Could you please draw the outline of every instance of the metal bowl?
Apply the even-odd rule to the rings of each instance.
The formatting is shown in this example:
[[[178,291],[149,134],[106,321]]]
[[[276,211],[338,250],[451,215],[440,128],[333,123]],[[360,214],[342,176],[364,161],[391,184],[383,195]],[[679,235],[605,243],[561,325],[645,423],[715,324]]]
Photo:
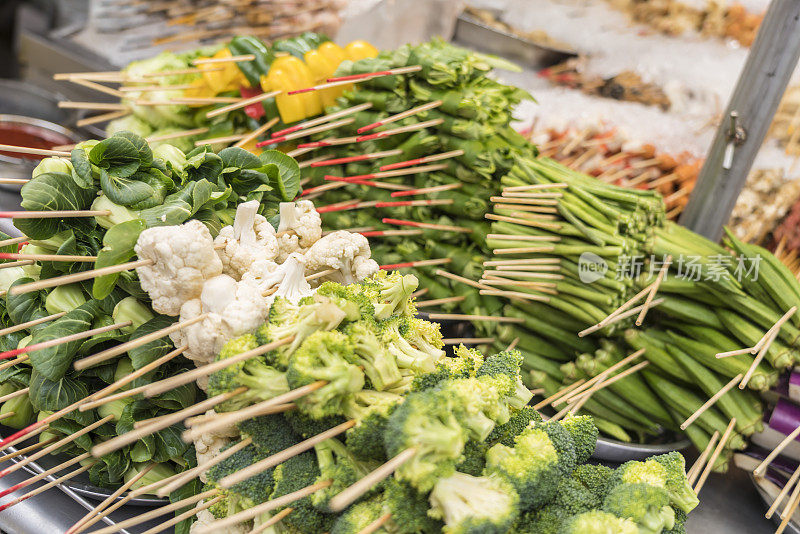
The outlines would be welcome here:
[[[760,497],[766,506],[767,507],[771,506],[773,502],[772,498],[769,495],[757,482],[752,472],[747,471],[747,473],[751,481],[755,487]],[[793,521],[789,521],[784,532],[791,534],[800,534],[800,526]],[[780,513],[781,507],[770,518],[773,523],[777,525],[781,523]]]
[[[621,463],[630,460],[643,460],[651,456],[656,455],[663,454],[674,451],[680,451],[686,449],[691,446],[690,440],[671,434],[665,434],[652,443],[640,444],[627,443],[603,437],[598,438],[597,445],[593,458],[601,460]]]

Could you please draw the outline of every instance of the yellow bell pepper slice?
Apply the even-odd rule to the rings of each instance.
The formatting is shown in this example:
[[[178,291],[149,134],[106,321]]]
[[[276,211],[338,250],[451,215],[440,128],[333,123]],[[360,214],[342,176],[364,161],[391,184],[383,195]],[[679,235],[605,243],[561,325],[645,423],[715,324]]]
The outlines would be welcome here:
[[[270,67],[270,71],[276,67],[284,71],[290,78],[294,86],[292,90],[306,88],[315,85],[314,78],[312,73],[308,66],[296,57],[292,55],[276,58]],[[305,108],[305,116],[309,117],[318,115],[322,113],[322,101],[318,91],[307,92],[296,95],[290,95],[299,97]]]
[[[305,107],[301,94],[295,95],[288,95],[287,93],[296,88],[291,78],[287,72],[273,63],[267,75],[261,77],[261,84],[263,92],[270,92],[279,90],[283,92],[275,97],[275,102],[282,121],[286,124],[293,123],[306,118]]]
[[[304,61],[311,71],[316,84],[325,82],[327,78],[331,77],[336,70],[339,64],[332,61],[318,50],[312,50],[304,53]],[[335,104],[336,98],[341,95],[342,91],[341,87],[331,87],[333,88],[324,89],[317,91],[324,107],[329,107]]]
[[[345,53],[347,54],[347,58],[353,61],[357,61],[361,59],[375,57],[379,54],[379,50],[365,40],[356,40],[345,46]]]
[[[327,58],[332,62],[336,64],[337,68],[340,63],[348,58],[345,50],[341,47],[331,41],[326,41],[318,47],[317,51]]]

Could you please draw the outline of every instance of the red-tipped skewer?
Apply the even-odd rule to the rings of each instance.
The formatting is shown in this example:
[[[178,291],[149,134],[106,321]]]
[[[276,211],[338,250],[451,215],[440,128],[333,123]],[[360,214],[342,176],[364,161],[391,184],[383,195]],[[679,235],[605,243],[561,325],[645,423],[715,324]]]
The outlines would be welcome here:
[[[390,123],[392,123],[428,110],[433,109],[442,105],[442,100],[435,100],[437,101],[430,102],[391,116],[373,123],[357,129],[357,133],[361,134],[362,133]]]
[[[399,191],[391,194],[392,197],[401,197],[418,195],[438,192],[452,190],[461,188],[463,184],[461,183],[452,183],[443,185],[424,188],[413,189],[406,191]]]
[[[465,233],[471,233],[473,230],[469,228],[451,225],[446,225],[403,220],[388,218],[383,218],[382,221],[385,224],[392,224],[402,226],[410,226],[418,228],[422,228],[432,230],[451,231]]]
[[[384,138],[403,133],[420,130],[430,127],[436,126],[443,123],[443,119],[439,118],[421,122],[411,125],[398,127],[393,129],[386,130],[379,132],[360,136],[356,138],[356,142],[360,142]]]
[[[343,164],[349,163],[389,157],[402,154],[402,150],[400,149],[391,150],[355,156],[327,159],[311,163],[309,167],[319,167]]]
[[[442,258],[438,259],[422,260],[416,261],[406,262],[394,264],[388,264],[379,266],[381,270],[394,270],[402,268],[406,268],[426,266],[439,265],[450,263],[452,261],[451,258]]]
[[[356,182],[373,179],[378,179],[410,175],[427,172],[432,172],[445,169],[448,165],[444,164],[439,164],[437,165],[433,165],[418,167],[366,174],[347,177],[340,177],[328,175],[324,176],[326,180],[341,181]]]
[[[372,103],[368,102],[342,110],[300,123],[290,127],[274,132],[270,137],[278,137],[289,134],[333,120],[349,115],[364,111],[372,107]]]
[[[387,171],[407,167],[414,165],[423,164],[442,160],[461,156],[465,153],[461,149],[442,153],[405,161],[384,165],[379,168],[380,171]]]
[[[375,72],[336,77],[326,79],[327,82],[348,81],[362,80],[368,78],[379,76],[383,76],[409,73],[421,71],[422,67],[418,65],[414,66],[403,67],[382,71]]]

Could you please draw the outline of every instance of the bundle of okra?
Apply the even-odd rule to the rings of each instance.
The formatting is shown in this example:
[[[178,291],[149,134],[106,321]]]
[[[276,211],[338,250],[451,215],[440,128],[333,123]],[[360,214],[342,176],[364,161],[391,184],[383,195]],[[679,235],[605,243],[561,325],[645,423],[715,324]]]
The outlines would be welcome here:
[[[800,320],[795,314],[775,330],[775,337],[764,350],[764,359],[756,365],[750,350],[782,317],[792,307],[800,305],[800,285],[787,269],[765,249],[738,241],[729,233],[725,248],[675,224],[665,223],[660,198],[646,191],[624,189],[593,180],[546,159],[518,158],[514,167],[502,179],[503,197],[494,204],[492,232],[487,240],[495,255],[481,282],[505,281],[504,286],[518,294],[506,307],[504,315],[524,319],[524,324],[501,327],[498,345],[517,338],[535,386],[543,388],[548,396],[576,380],[589,379],[621,361],[630,350],[644,348],[647,367],[595,393],[583,406],[605,433],[622,440],[675,429],[729,382],[746,384],[746,389],[732,387],[684,429],[692,441],[703,451],[714,432],[724,433],[730,419],[736,418],[735,430],[716,466],[722,469],[733,450],[744,448],[746,437],[762,429],[762,406],[758,393],[775,385],[779,372],[800,360],[796,342]],[[658,283],[656,296],[642,326],[633,326],[635,316],[597,328],[621,304],[654,282],[663,266],[664,274]],[[553,192],[549,217],[530,211],[515,211],[513,206],[534,207],[549,197],[541,192]],[[554,281],[544,281],[541,265],[556,265]],[[591,337],[575,336],[579,332],[603,336],[598,345]]]

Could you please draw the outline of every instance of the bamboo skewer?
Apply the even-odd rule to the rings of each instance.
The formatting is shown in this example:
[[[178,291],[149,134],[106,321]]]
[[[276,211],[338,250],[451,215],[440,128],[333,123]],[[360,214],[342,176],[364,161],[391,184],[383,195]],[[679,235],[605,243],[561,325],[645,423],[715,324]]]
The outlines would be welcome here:
[[[7,239],[0,241],[0,247],[5,247],[11,245],[23,243],[27,242],[30,239],[26,236],[19,237]]]
[[[100,110],[101,111],[129,111],[128,105],[120,103],[87,102],[61,101],[57,103],[59,108],[68,109]]]
[[[245,136],[232,146],[237,147],[243,147],[258,137],[264,134],[276,124],[279,122],[280,118],[279,117],[275,117],[258,128]]]
[[[105,122],[126,116],[131,113],[129,109],[122,110],[105,113],[81,119],[76,122],[76,127],[81,128],[90,125]]]
[[[445,169],[448,165],[442,164],[413,167],[361,175],[345,177],[332,176],[328,175],[324,177],[327,180],[335,180],[340,181],[355,182],[374,179],[379,179],[403,176],[436,171]]]
[[[247,387],[241,387],[229,392],[217,395],[161,418],[144,427],[130,431],[94,446],[91,451],[92,455],[98,458],[136,441],[143,437],[178,423],[190,416],[201,413],[246,391]]]
[[[253,104],[261,102],[279,95],[282,91],[278,90],[257,95],[249,98],[243,99],[237,102],[210,111],[205,115],[208,119],[225,114],[238,109],[246,107]]]
[[[565,397],[553,403],[553,406],[562,402],[572,402],[579,394],[595,385],[597,383],[605,379],[615,372],[634,360],[646,353],[644,348],[636,351],[582,384],[582,385]]]
[[[705,468],[699,478],[694,488],[695,493],[699,494],[707,479],[716,461],[729,438],[736,424],[736,418],[732,418],[721,438],[718,444],[715,448]]]
[[[16,413],[12,411],[4,414],[0,415],[0,421],[13,417],[15,414]]]
[[[382,221],[385,224],[391,224],[403,226],[408,226],[432,230],[449,231],[463,233],[472,233],[473,229],[469,228],[457,226],[436,224],[413,221],[402,220],[390,218],[383,218]]]
[[[453,314],[436,313],[434,314],[429,314],[429,319],[434,321],[439,320],[457,320],[482,321],[504,323],[515,323],[519,324],[524,322],[524,319],[512,317],[497,317],[485,315]]]
[[[550,302],[550,298],[545,296],[536,295],[529,293],[517,291],[512,291],[496,289],[492,289],[488,290],[480,290],[478,294],[482,295],[503,297],[511,299],[518,299],[542,302]]]
[[[13,453],[3,455],[0,459],[0,463],[4,462],[11,459],[21,456],[23,456],[30,452],[35,450],[46,446],[56,441],[58,438],[54,437],[47,440],[35,443],[29,446],[20,449]]]
[[[617,381],[623,379],[649,365],[650,361],[644,361],[614,376],[601,381],[596,384],[591,388],[570,398],[574,400],[582,399],[590,395],[599,390],[609,386]]]
[[[0,506],[0,512],[1,512],[17,504],[42,493],[90,469],[97,462],[92,462],[54,480],[11,501]]]
[[[212,499],[204,502],[199,503],[194,507],[159,525],[145,531],[141,534],[157,534],[183,521],[196,515],[201,511],[209,508],[224,498],[221,496],[217,496]]]
[[[29,386],[0,397],[0,404],[5,402],[8,400],[27,394],[29,391]]]
[[[299,131],[281,136],[271,138],[261,142],[256,145],[258,147],[281,143],[295,139],[331,130],[353,123],[356,119],[352,117],[348,117],[339,120],[322,124],[314,127],[310,127]]]
[[[82,461],[86,460],[90,457],[90,453],[85,453],[70,459],[52,468],[46,470],[6,489],[0,492],[0,498],[4,497],[22,488],[46,478],[51,475]]]
[[[92,263],[96,261],[97,257],[95,256],[69,255],[45,254],[8,253],[2,252],[4,253],[0,253],[0,259],[17,260],[29,260],[42,262],[46,261],[55,262],[61,261],[68,262],[83,262]]]
[[[421,188],[395,192],[389,195],[393,197],[401,197],[418,195],[431,193],[452,190],[458,189],[462,187],[463,183],[452,183],[450,184]]]
[[[268,520],[252,530],[249,534],[260,534],[266,531],[270,527],[280,522],[284,518],[290,514],[294,509],[289,507],[276,514]]]
[[[391,512],[387,512],[382,516],[377,519],[368,525],[363,529],[356,534],[371,534],[375,532],[388,522],[391,518]]]
[[[354,156],[338,158],[330,158],[327,156],[322,156],[316,161],[311,162],[309,166],[313,168],[344,164],[347,163],[371,160],[394,156],[402,154],[402,149],[393,149],[391,150],[382,151]]]
[[[436,154],[415,159],[384,165],[379,168],[380,171],[387,171],[415,165],[425,164],[461,156],[464,154],[464,150],[459,149],[443,153]]]
[[[563,388],[552,395],[546,398],[532,407],[536,410],[538,410],[549,404],[554,404],[574,390],[580,386],[586,383],[586,379],[581,379]]]
[[[759,477],[763,477],[769,464],[791,443],[800,435],[800,426],[799,426],[794,430],[781,441],[753,471],[754,475]]]
[[[210,130],[206,127],[202,127],[200,128],[192,129],[160,135],[154,136],[149,136],[145,138],[149,143],[181,138],[205,134]],[[211,141],[204,141],[207,144]]]
[[[136,348],[166,336],[181,329],[197,323],[205,319],[209,313],[205,313],[188,320],[175,323],[165,328],[134,339],[88,357],[75,361],[73,365],[76,370],[82,370],[103,362],[114,357],[125,353],[134,348]]]
[[[255,55],[251,54],[246,54],[244,55],[239,55],[226,57],[216,58],[202,58],[193,60],[192,64],[197,66],[202,65],[210,64],[231,63],[251,61],[256,60]]]
[[[150,397],[159,395],[180,386],[194,381],[201,377],[206,376],[229,366],[266,353],[279,347],[290,343],[294,340],[294,336],[289,337],[270,343],[219,361],[214,362],[192,370],[149,384],[147,388],[144,392],[145,397]]]
[[[102,276],[121,272],[152,264],[154,260],[142,259],[116,265],[71,274],[16,286],[10,289],[11,295],[18,295],[47,288],[74,283]]]
[[[73,78],[69,80],[72,83],[101,92],[105,94],[119,98],[124,98],[125,95],[119,90],[105,86],[95,82],[84,79],[78,78]]]
[[[403,126],[375,133],[363,135],[356,138],[356,142],[361,142],[365,141],[385,138],[399,134],[421,130],[430,127],[438,126],[444,122],[444,120],[440,118],[426,121],[406,126]]]
[[[482,283],[445,271],[441,269],[437,269],[434,273],[438,276],[442,276],[449,279],[465,284],[478,289],[492,289],[491,287]]]
[[[744,389],[758,366],[765,356],[775,338],[776,339],[783,324],[791,318],[797,310],[797,306],[792,306],[767,332],[756,345],[754,348],[758,348],[758,353],[750,367],[746,373],[739,386],[740,389]]]
[[[113,526],[107,527],[93,532],[93,534],[110,534],[146,522],[150,520],[173,512],[187,506],[217,495],[219,491],[216,488],[181,500],[170,504],[150,511],[120,522]]]
[[[306,487],[296,491],[260,504],[235,514],[202,526],[197,529],[195,534],[213,534],[231,526],[250,520],[257,516],[292,503],[303,498],[328,487],[332,484],[332,480],[327,480]]]
[[[6,444],[4,444],[0,447],[0,451],[3,451],[7,449],[16,445],[21,442],[34,437],[40,434],[49,428],[49,424],[46,424],[34,430],[33,430],[28,433],[11,440]]]
[[[356,420],[351,420],[340,424],[268,457],[222,478],[219,482],[220,487],[227,489],[254,476],[280,464],[289,459],[311,449],[316,445],[326,440],[339,435],[356,425]]]
[[[4,477],[22,468],[44,456],[62,447],[67,444],[71,443],[76,439],[112,420],[115,416],[109,415],[63,438],[21,461],[0,471],[0,478]]]
[[[775,532],[775,534],[782,534],[789,522],[792,518],[800,502],[800,486],[796,486],[792,496],[781,514],[782,520],[778,528]]]
[[[184,472],[180,473],[180,476],[158,489],[156,495],[160,497],[166,497],[173,491],[181,487],[187,483],[212,467],[217,465],[231,456],[247,447],[252,443],[252,439],[248,437],[243,439],[237,443],[232,445],[208,461]]]
[[[492,343],[495,341],[495,337],[486,337],[484,338],[445,338],[442,340],[445,345],[456,345],[460,344],[469,345],[476,345]]]
[[[0,212],[0,218],[23,219],[43,219],[56,218],[60,219],[67,218],[88,217],[107,216],[112,213],[107,210],[62,210],[60,211],[4,211]]]
[[[611,321],[624,312],[629,309],[632,305],[650,292],[652,288],[652,283],[640,291],[598,323],[578,333],[579,337],[582,337],[598,330],[611,323]]]
[[[416,448],[412,447],[401,452],[332,498],[329,502],[329,509],[335,513],[340,512],[373,487],[389,476],[398,468],[413,458],[417,451]]]
[[[415,302],[416,309],[452,303],[461,302],[467,298],[464,296],[454,296],[452,297],[448,297],[442,298]]]
[[[715,431],[706,447],[687,473],[687,478],[691,486],[693,486],[700,474],[710,453],[713,450],[720,435],[719,431]]]
[[[648,293],[644,304],[635,322],[636,326],[641,326],[648,310],[665,275],[672,261],[672,257],[668,255],[665,260],[659,272],[655,281],[651,286],[651,289]]]
[[[0,184],[5,185],[21,185],[29,182],[31,180],[27,179],[4,178],[0,178]]]
[[[0,151],[27,154],[47,156],[57,156],[68,157],[70,156],[70,152],[59,151],[17,146],[12,145],[0,144]]]
[[[382,270],[394,270],[402,268],[415,267],[428,266],[441,265],[450,263],[453,260],[450,258],[439,258],[437,259],[421,260],[402,263],[381,265],[379,268]]]
[[[233,426],[239,423],[256,417],[278,413],[282,413],[295,409],[295,405],[288,402],[276,404],[271,398],[235,411],[219,414],[214,417],[197,424],[193,424],[190,429],[184,432],[182,436],[185,442],[189,443],[206,434],[212,434],[219,431]],[[188,420],[184,421],[185,426],[190,426]],[[305,390],[306,395],[311,391]]]
[[[81,332],[55,339],[29,345],[25,347],[14,349],[0,353],[0,360],[6,359],[29,353],[76,341],[87,338],[110,331],[127,327],[131,325],[133,321],[127,321],[118,323]]]
[[[442,105],[442,100],[436,100],[393,115],[357,129],[357,133],[361,134],[367,131],[372,130],[381,126],[398,121],[425,111],[433,109]]]
[[[323,115],[314,119],[309,120],[273,133],[271,137],[277,137],[295,132],[321,124],[369,109],[372,107],[372,103],[367,102],[329,114]]]
[[[734,387],[738,381],[742,379],[742,373],[732,379],[707,401],[695,412],[688,417],[680,426],[681,430],[684,430],[691,424],[701,415],[724,395]]]
[[[798,478],[800,478],[800,466],[793,473],[778,495],[775,499],[764,516],[768,519],[772,516],[791,489],[797,482]]]

